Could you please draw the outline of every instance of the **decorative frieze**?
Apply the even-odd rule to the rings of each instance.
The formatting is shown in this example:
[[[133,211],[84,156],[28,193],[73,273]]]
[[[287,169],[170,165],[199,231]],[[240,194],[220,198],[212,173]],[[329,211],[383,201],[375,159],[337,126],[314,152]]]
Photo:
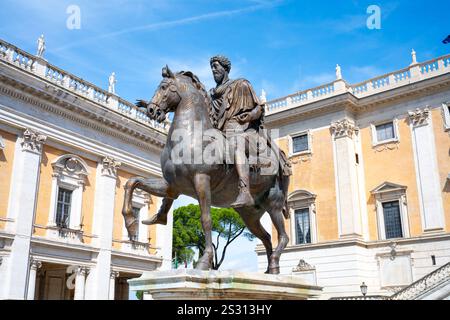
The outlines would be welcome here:
[[[76,270],[77,275],[81,276],[85,276],[89,274],[90,270],[88,267],[84,266],[78,266],[78,268]]]
[[[42,147],[46,140],[47,140],[47,136],[41,134],[31,129],[26,129],[26,130],[23,135],[23,139],[21,143],[22,149],[24,151],[29,151],[39,153],[42,151]]]
[[[330,127],[331,132],[335,138],[335,139],[343,137],[353,137],[353,135],[358,133],[359,129],[354,123],[347,119],[346,119],[341,120],[336,122],[333,122]]]
[[[30,269],[34,271],[36,271],[42,267],[42,262],[38,260],[36,260],[32,258],[30,260]]]
[[[102,175],[110,176],[112,177],[116,177],[117,175],[117,170],[122,164],[111,157],[107,156],[108,157],[103,158],[101,171]]]
[[[430,117],[430,109],[427,107],[423,109],[422,110],[418,108],[414,111],[410,111],[408,112],[410,123],[415,127],[423,125],[428,125]]]

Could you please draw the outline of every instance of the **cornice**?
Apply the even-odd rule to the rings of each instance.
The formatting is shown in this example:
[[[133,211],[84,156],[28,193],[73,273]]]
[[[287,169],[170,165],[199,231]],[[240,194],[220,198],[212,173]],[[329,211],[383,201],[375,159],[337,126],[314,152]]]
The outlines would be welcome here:
[[[35,80],[46,83],[44,88],[38,88],[30,84],[26,84],[5,74],[0,71],[0,93],[33,105],[52,113],[102,132],[138,146],[145,149],[155,151],[161,151],[165,143],[166,135],[152,128],[147,127],[116,112],[86,99],[40,78]],[[34,76],[26,74],[28,77]]]
[[[310,103],[305,105],[290,108],[266,116],[265,124],[270,128],[275,128],[293,122],[311,118],[317,116],[333,113],[337,111],[348,111],[353,113],[357,116],[361,116],[364,113],[379,108],[386,107],[405,99],[411,100],[419,96],[424,96],[450,89],[450,74],[444,74],[435,77],[426,79],[403,86],[373,94],[369,96],[360,98],[351,93],[346,93]]]

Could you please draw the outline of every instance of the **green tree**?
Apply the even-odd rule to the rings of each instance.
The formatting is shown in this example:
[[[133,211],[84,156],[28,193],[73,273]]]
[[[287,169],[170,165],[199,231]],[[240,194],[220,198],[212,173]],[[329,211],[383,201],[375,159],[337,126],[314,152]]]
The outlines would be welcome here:
[[[178,208],[174,211],[173,234],[173,254],[175,265],[182,264],[186,266],[193,261],[195,253],[194,249],[198,250],[199,257],[202,257],[205,247],[205,240],[201,224],[201,212],[198,205],[190,204],[190,205]],[[247,230],[243,221],[239,215],[234,209],[220,208],[211,208],[212,229],[215,242],[213,239],[214,256],[212,269],[218,270],[224,261],[227,250],[231,243],[241,235],[250,240],[254,240],[254,236]],[[225,241],[221,246],[221,239]]]

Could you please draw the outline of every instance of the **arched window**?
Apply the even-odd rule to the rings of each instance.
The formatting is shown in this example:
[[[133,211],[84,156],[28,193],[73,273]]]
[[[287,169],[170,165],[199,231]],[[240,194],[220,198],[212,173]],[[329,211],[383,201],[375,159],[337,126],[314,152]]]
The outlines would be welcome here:
[[[316,195],[304,190],[297,190],[289,195],[288,202],[291,212],[291,238],[293,239],[292,243],[296,245],[315,243],[317,242],[316,221],[316,207],[315,203]]]
[[[82,196],[88,173],[87,165],[82,159],[77,156],[68,154],[60,157],[52,163],[53,173],[51,197],[49,217],[49,226],[61,229],[82,230],[82,218],[81,214],[82,204]]]

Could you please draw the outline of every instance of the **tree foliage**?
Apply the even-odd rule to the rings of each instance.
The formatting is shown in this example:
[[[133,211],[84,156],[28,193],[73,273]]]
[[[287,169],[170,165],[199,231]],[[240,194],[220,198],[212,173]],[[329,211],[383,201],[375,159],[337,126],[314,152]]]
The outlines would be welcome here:
[[[205,240],[200,219],[201,215],[200,207],[191,203],[190,205],[178,208],[174,211],[173,234],[173,255],[176,265],[184,264],[186,268],[188,264],[193,261],[195,253],[194,249],[197,249],[200,257],[202,256],[205,249]],[[243,221],[239,215],[234,209],[222,208],[211,208],[214,254],[213,269],[218,270],[223,263],[229,245],[241,235],[250,240],[254,240],[254,236],[247,230]]]

